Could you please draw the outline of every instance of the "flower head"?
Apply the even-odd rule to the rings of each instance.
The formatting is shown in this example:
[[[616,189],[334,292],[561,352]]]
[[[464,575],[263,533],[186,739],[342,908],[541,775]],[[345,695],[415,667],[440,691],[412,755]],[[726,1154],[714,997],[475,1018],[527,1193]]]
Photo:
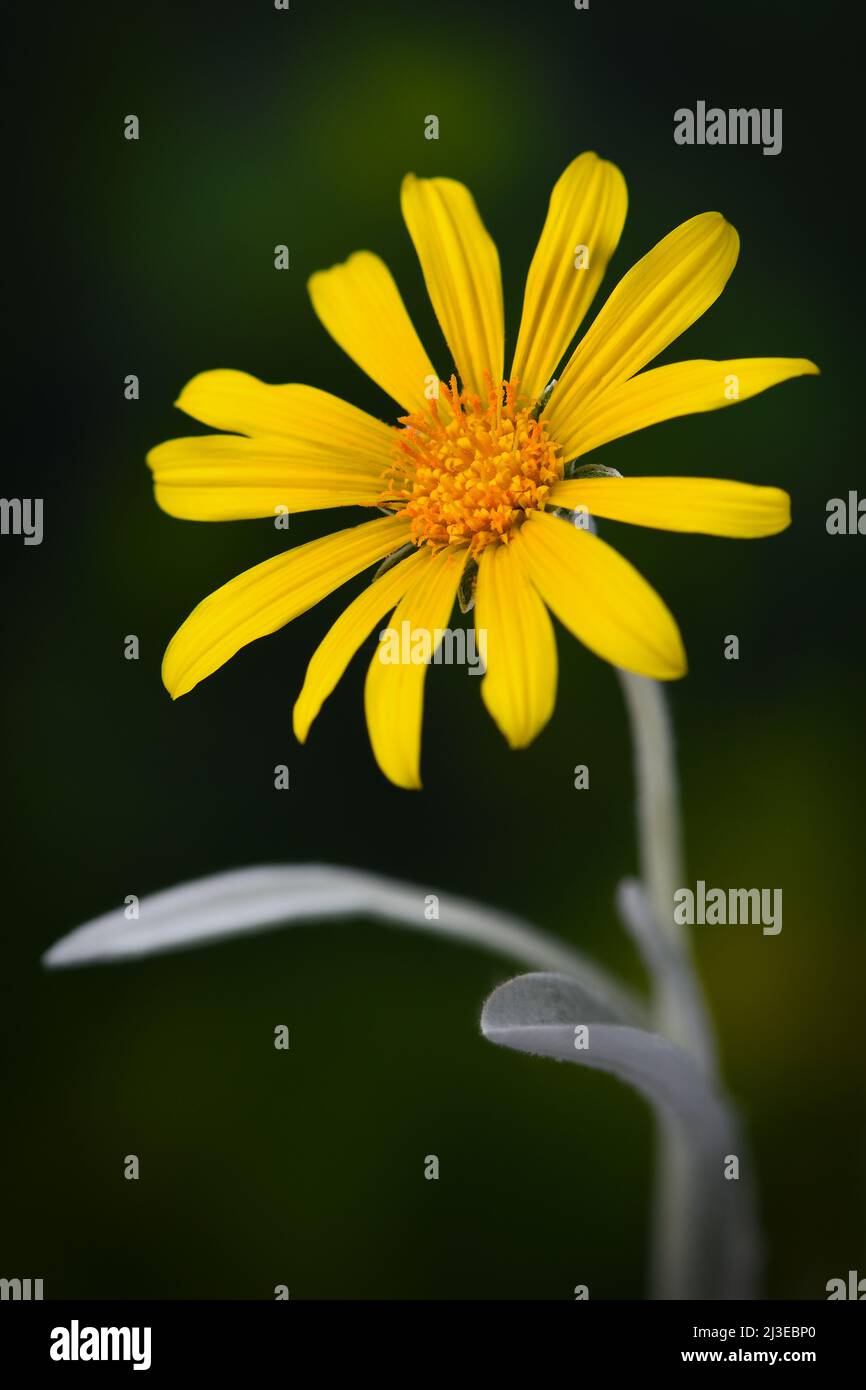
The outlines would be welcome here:
[[[621,235],[628,197],[618,168],[587,152],[571,162],[556,184],[528,277],[514,359],[506,377],[503,303],[498,254],[467,188],[454,180],[405,178],[401,206],[454,367],[442,381],[413,328],[393,278],[379,257],[364,251],[309,280],[313,307],[332,337],[400,406],[390,426],[328,393],[303,385],[270,386],[236,370],[203,372],[185,387],[177,403],[189,415],[225,433],[167,441],[149,453],[158,503],[173,516],[222,521],[355,504],[386,515],[287,550],[226,584],[196,607],[167,648],[162,675],[173,698],[186,693],[249,642],[278,629],[364,570],[390,559],[338,618],[313,655],[294,712],[294,730],[301,741],[362,643],[383,619],[432,634],[445,631],[469,565],[477,568],[475,618],[487,660],[481,695],[512,748],[529,744],[550,717],[556,696],[557,653],[550,611],[596,655],[641,675],[668,680],[685,674],[686,658],[676,622],[657,593],[621,555],[573,517],[600,517],[670,530],[740,537],[770,536],[790,524],[789,496],[779,489],[698,478],[627,478],[580,462],[602,444],[663,420],[727,406],[792,377],[818,372],[807,359],[690,360],[643,372],[720,295],[738,257],[738,235],[719,213],[702,213],[673,230],[624,276],[572,352],[566,356]],[[367,674],[365,704],[373,751],[385,775],[402,787],[419,787],[425,664],[384,662],[376,651]]]

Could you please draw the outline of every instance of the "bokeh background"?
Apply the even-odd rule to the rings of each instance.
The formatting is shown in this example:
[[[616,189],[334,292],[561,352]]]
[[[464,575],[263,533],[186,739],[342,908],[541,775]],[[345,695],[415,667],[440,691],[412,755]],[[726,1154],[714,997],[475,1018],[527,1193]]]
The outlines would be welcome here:
[[[359,865],[512,908],[640,983],[641,969],[613,914],[614,884],[636,865],[627,726],[614,673],[560,631],[561,684],[555,719],[528,752],[509,753],[464,671],[437,667],[428,682],[423,794],[400,793],[381,778],[367,744],[361,702],[369,642],[301,748],[289,720],[309,654],[358,582],[251,649],[174,706],[160,684],[163,646],[200,597],[286,543],[267,521],[205,526],[168,519],[154,507],[144,453],[159,440],[196,429],[171,406],[183,382],[201,369],[227,366],[329,389],[390,420],[393,407],[325,335],[307,301],[307,275],[365,247],[386,257],[433,358],[448,365],[397,201],[403,172],[454,175],[470,184],[501,252],[509,338],[513,345],[525,273],[556,177],[575,154],[590,147],[621,164],[630,188],[630,217],[602,293],[662,235],[698,210],[721,208],[742,233],[742,258],[723,298],[664,358],[774,354],[814,357],[824,375],[783,386],[736,410],[669,423],[608,447],[604,460],[626,472],[702,474],[784,485],[793,493],[794,527],[767,542],[732,542],[605,526],[678,614],[690,655],[690,676],[673,690],[692,882],[783,887],[784,931],[698,927],[694,940],[731,1087],[744,1108],[758,1161],[771,1297],[823,1298],[827,1279],[866,1265],[862,860],[864,538],[826,535],[825,502],[861,484],[860,226],[844,209],[845,97],[832,5],[619,3],[357,4],[169,4],[19,8],[9,21],[4,94],[10,105],[6,277],[15,312],[6,377],[4,495],[45,497],[45,543],[2,538],[5,722],[3,1212],[0,1274],[45,1278],[46,1296],[267,1298],[284,1282],[294,1298],[568,1298],[579,1281],[597,1298],[643,1296],[653,1132],[644,1105],[611,1079],[490,1047],[477,1031],[482,1000],[516,963],[364,922],[279,932],[132,965],[45,974],[39,953],[78,922],[139,895],[224,867],[310,860]],[[784,108],[784,152],[674,145],[673,111],[696,103]],[[292,545],[355,518],[322,513],[291,519]],[[273,790],[274,764],[290,765],[291,792]],[[290,245],[291,271],[273,270],[274,244]],[[140,1155],[141,1181],[123,1181],[125,1154]],[[574,764],[590,765],[590,791],[573,790]],[[273,1050],[275,1024],[290,1025],[291,1051]],[[139,143],[122,139],[126,113],[141,118]],[[423,1180],[425,1154],[440,1156],[441,1181]],[[727,633],[741,637],[740,662],[722,659]],[[125,634],[140,636],[141,660],[123,660]],[[141,400],[123,400],[126,374],[140,375]],[[423,139],[426,114],[440,117],[439,142]]]

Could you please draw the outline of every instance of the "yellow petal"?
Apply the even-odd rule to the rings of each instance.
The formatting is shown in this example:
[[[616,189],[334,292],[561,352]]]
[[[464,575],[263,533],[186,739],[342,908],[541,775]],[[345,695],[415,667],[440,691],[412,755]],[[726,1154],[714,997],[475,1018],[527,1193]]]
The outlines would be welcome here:
[[[311,726],[325,701],[337,685],[352,658],[375,624],[400,601],[412,583],[425,559],[426,552],[415,550],[411,555],[391,568],[362,591],[343,612],[330,629],[316,650],[308,666],[303,687],[294,707],[293,716],[294,733],[300,742],[304,742]]]
[[[174,699],[187,692],[230,659],[242,646],[277,630],[358,573],[399,547],[410,536],[407,522],[385,517],[304,544],[270,559],[241,574],[205,599],[196,607],[172,639],[165,653],[162,670],[163,682]]]
[[[498,252],[479,215],[475,202],[466,187],[453,179],[419,179],[409,173],[402,183],[401,200],[404,218],[419,257],[428,293],[464,386],[486,398],[485,369],[497,381],[502,380],[504,353],[504,322],[502,289]]]
[[[559,416],[557,441],[564,459],[574,459],[608,442],[662,421],[721,408],[749,398],[781,382],[806,374],[818,374],[819,370],[810,360],[789,358],[747,358],[743,359],[685,361],[642,372],[630,380],[603,392],[586,407],[576,407],[566,419],[564,410]]]
[[[674,679],[686,674],[686,658],[677,624],[656,592],[627,560],[596,536],[548,513],[530,513],[513,547],[542,597],[561,622],[595,654],[622,668],[654,679]]]
[[[723,289],[738,257],[739,239],[734,228],[717,212],[700,214],[673,230],[633,267],[617,285],[574,352],[554,390],[546,413],[554,438],[567,435],[576,408],[635,374],[669,345],[707,310]]]
[[[326,454],[321,448],[292,443],[284,439],[211,434],[167,441],[151,450],[146,459],[153,472],[157,503],[170,515],[191,520],[214,521],[274,516],[283,512],[296,512],[351,505],[375,505],[382,495],[382,463],[350,452]]]
[[[592,515],[654,528],[719,536],[749,538],[773,535],[790,525],[790,497],[781,489],[713,479],[665,477],[592,477],[561,482],[553,491],[550,499],[555,505],[575,509],[583,506]]]
[[[514,552],[520,545],[488,545],[480,555],[475,609],[479,648],[486,660],[486,673],[482,681],[482,696],[488,710],[512,748],[527,747],[550,719],[555,703],[557,680],[557,653],[555,636],[550,616]]]
[[[596,292],[621,235],[627,208],[627,189],[620,169],[588,151],[572,161],[554,186],[544,227],[527,278],[521,322],[511,377],[519,379],[521,396],[536,399],[541,395],[576,332]],[[587,258],[583,266],[577,253],[585,250]]]
[[[420,759],[424,688],[427,665],[416,661],[398,659],[392,662],[381,659],[389,655],[389,643],[381,641],[369,667],[365,688],[365,710],[373,752],[382,771],[396,785],[408,789],[420,788]],[[424,552],[419,574],[395,610],[390,625],[397,638],[399,656],[403,655],[403,623],[407,624],[407,649],[411,655],[414,634],[426,634],[432,652],[439,644],[435,636],[447,627],[465,563],[467,552],[444,549],[437,554]]]
[[[323,325],[338,344],[375,382],[410,412],[426,408],[425,385],[429,377],[438,382],[438,378],[412,324],[393,277],[384,262],[370,252],[362,251],[352,255],[346,262],[316,273],[309,279],[308,288],[315,311]]]
[[[201,372],[185,386],[175,404],[190,416],[216,429],[253,436],[271,436],[289,440],[303,447],[316,446],[327,451],[339,451],[341,457],[349,453],[360,458],[382,459],[384,468],[392,458],[394,432],[390,427],[349,403],[329,393],[304,384],[269,385],[246,373],[225,369]]]

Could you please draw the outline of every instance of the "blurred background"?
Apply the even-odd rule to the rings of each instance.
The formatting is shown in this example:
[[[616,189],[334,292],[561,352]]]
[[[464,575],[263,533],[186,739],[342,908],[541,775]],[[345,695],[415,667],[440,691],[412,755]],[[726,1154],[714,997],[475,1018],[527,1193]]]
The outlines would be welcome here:
[[[290,715],[311,652],[360,580],[240,656],[174,706],[159,681],[165,643],[200,598],[286,543],[268,521],[201,526],[157,511],[143,457],[154,442],[198,429],[171,405],[186,379],[218,366],[326,388],[391,421],[394,406],[329,340],[307,301],[307,275],[365,247],[386,258],[434,362],[449,366],[398,205],[402,174],[448,174],[468,182],[501,252],[509,344],[514,344],[525,275],[555,179],[577,152],[592,148],[621,165],[631,193],[627,227],[599,297],[668,230],[698,211],[720,208],[742,233],[741,260],[723,297],[663,358],[809,355],[824,375],[784,385],[735,410],[665,424],[607,447],[603,461],[628,473],[700,474],[785,486],[793,494],[794,526],[770,541],[734,542],[605,525],[678,615],[692,669],[673,690],[691,883],[783,888],[784,930],[696,927],[695,950],[717,1024],[727,1078],[746,1115],[759,1169],[770,1297],[824,1298],[827,1279],[866,1267],[862,854],[864,537],[827,536],[826,501],[859,486],[861,229],[846,207],[844,77],[829,61],[834,6],[645,4],[376,4],[159,4],[18,9],[7,30],[7,284],[15,314],[6,379],[4,496],[45,498],[44,544],[2,537],[5,721],[3,1218],[0,1275],[44,1277],[46,1297],[268,1298],[284,1282],[294,1298],[569,1298],[578,1282],[595,1298],[643,1296],[653,1131],[643,1103],[612,1079],[491,1047],[478,1034],[481,1002],[517,963],[367,923],[293,929],[126,966],[45,974],[39,954],[62,933],[125,899],[232,866],[313,860],[361,866],[512,909],[642,984],[641,968],[612,911],[615,882],[636,868],[629,735],[615,674],[560,630],[560,692],[554,720],[527,752],[510,753],[463,669],[434,668],[427,683],[422,794],[398,792],[378,772],[367,742],[361,696],[371,638],[300,748]],[[674,145],[673,112],[696,104],[784,108],[783,151]],[[291,545],[357,519],[357,512],[291,517]],[[291,270],[273,270],[275,244],[290,246]],[[440,1156],[440,1181],[423,1180],[424,1155]],[[291,791],[274,791],[276,763],[290,766]],[[290,1026],[290,1052],[273,1049],[276,1024]],[[590,790],[573,790],[576,763],[589,764]],[[128,1153],[140,1156],[140,1181],[122,1179]],[[141,400],[124,400],[126,374],[140,376]],[[122,138],[128,113],[142,122],[137,144]],[[740,635],[740,661],[722,658],[729,633]],[[140,661],[122,656],[129,633],[140,636]],[[439,142],[424,139],[426,115],[439,116]]]

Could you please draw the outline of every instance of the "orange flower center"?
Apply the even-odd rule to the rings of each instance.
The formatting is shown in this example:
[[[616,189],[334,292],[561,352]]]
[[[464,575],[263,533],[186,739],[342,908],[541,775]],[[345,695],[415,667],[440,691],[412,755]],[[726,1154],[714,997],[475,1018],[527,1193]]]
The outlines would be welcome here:
[[[468,546],[474,556],[488,545],[511,540],[530,511],[543,509],[552,485],[563,476],[555,443],[546,436],[546,423],[533,417],[533,406],[518,407],[517,383],[507,381],[495,386],[488,376],[489,388],[486,402],[473,393],[458,390],[456,378],[441,384],[439,400],[430,400],[428,408],[402,417],[397,434],[396,459],[381,497],[382,505],[401,504],[396,514],[410,519],[415,545],[429,544],[435,551],[446,545]]]

